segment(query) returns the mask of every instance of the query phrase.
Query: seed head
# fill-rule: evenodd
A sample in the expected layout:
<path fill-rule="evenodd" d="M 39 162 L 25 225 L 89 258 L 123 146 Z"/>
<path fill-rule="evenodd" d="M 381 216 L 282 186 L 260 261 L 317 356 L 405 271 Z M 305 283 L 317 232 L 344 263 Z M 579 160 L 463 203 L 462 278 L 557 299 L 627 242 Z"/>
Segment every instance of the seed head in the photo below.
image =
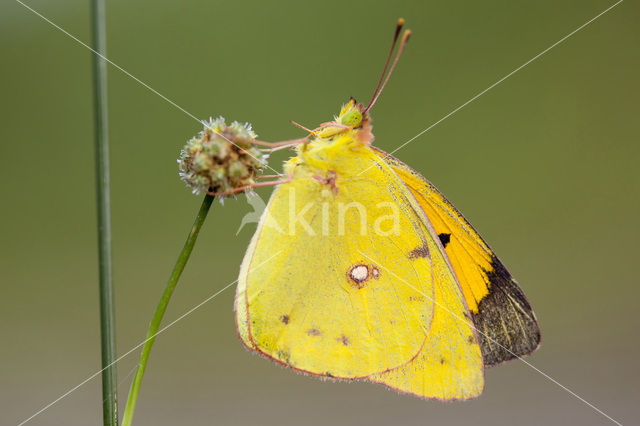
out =
<path fill-rule="evenodd" d="M 178 159 L 180 178 L 191 188 L 194 194 L 199 194 L 203 192 L 218 193 L 223 193 L 255 183 L 256 174 L 266 165 L 267 156 L 255 147 L 252 142 L 257 136 L 253 131 L 249 123 L 242 124 L 236 121 L 227 126 L 223 117 L 213 120 L 203 121 L 204 128 L 197 136 L 190 139 L 183 148 Z"/>

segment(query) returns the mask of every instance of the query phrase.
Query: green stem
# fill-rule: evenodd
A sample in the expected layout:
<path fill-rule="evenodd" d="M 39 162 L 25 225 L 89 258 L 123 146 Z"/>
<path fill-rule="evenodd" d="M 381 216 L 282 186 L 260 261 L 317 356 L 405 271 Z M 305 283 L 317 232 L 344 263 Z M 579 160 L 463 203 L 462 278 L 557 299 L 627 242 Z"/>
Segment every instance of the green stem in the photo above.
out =
<path fill-rule="evenodd" d="M 95 128 L 95 157 L 98 227 L 99 276 L 100 310 L 102 381 L 103 413 L 103 422 L 105 426 L 117 426 L 118 422 L 117 401 L 117 371 L 114 362 L 116 358 L 114 300 L 112 276 L 112 260 L 111 237 L 109 168 L 106 62 L 104 58 L 106 49 L 105 11 L 104 0 L 91 0 L 92 35 L 94 48 L 98 54 L 94 53 L 93 60 L 94 110 Z"/>
<path fill-rule="evenodd" d="M 143 346 L 139 363 L 130 390 L 122 422 L 122 426 L 130 426 L 131 424 L 142 380 L 146 367 L 151 349 L 163 317 L 174 290 L 188 260 L 194 246 L 200 230 L 205 220 L 213 200 L 213 196 L 207 195 L 204 199 L 187 239 L 170 276 L 161 298 L 157 306 L 150 324 L 144 346 Z"/>

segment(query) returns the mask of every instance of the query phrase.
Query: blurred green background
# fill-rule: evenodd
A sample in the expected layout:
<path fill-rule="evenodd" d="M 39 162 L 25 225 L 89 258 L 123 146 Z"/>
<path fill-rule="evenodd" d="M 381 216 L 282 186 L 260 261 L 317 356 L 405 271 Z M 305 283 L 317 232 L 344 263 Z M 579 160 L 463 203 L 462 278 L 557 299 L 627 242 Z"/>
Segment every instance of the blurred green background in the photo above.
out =
<path fill-rule="evenodd" d="M 639 7 L 628 0 L 398 152 L 397 156 L 424 174 L 464 212 L 523 286 L 539 317 L 544 346 L 527 361 L 616 419 L 627 424 L 638 418 L 638 243 L 640 52 Z M 303 135 L 288 119 L 312 126 L 330 118 L 350 95 L 367 101 L 377 81 L 397 16 L 403 16 L 414 34 L 393 78 L 373 111 L 376 145 L 389 152 L 614 3 L 605 0 L 517 2 L 499 1 L 294 2 L 134 1 L 115 0 L 107 3 L 108 57 L 197 117 L 219 116 L 251 122 L 263 140 L 279 140 Z M 2 193 L 0 263 L 0 424 L 19 423 L 100 368 L 90 52 L 16 2 L 0 4 L 0 139 L 0 185 Z M 232 307 L 234 289 L 229 289 L 165 332 L 156 341 L 135 418 L 137 425 L 452 424 L 611 424 L 608 420 L 520 361 L 488 370 L 485 393 L 477 400 L 461 403 L 425 402 L 366 383 L 331 383 L 295 374 L 247 352 L 236 336 Z M 183 143 L 202 126 L 119 71 L 109 67 L 109 91 L 115 276 L 119 354 L 142 341 L 153 310 L 200 203 L 177 178 L 176 156 Z M 242 216 L 253 210 L 243 198 L 215 205 L 165 318 L 167 323 L 235 279 L 255 224 L 235 235 Z M 31 421 L 33 425 L 87 425 L 101 422 L 100 381 L 97 377 Z M 90 42 L 88 2 L 31 0 L 26 3 L 84 41 Z M 125 401 L 138 351 L 119 362 L 120 399 Z M 277 170 L 288 154 L 280 152 L 270 163 Z"/>

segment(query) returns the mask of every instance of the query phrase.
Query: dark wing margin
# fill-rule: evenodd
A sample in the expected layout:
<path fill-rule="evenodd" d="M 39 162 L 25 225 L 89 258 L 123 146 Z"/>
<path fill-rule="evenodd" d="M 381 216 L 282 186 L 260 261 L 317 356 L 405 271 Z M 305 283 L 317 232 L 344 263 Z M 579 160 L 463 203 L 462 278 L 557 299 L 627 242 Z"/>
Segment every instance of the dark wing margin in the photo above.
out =
<path fill-rule="evenodd" d="M 478 313 L 471 313 L 474 324 L 477 329 L 485 368 L 496 365 L 533 352 L 539 347 L 541 339 L 541 333 L 534 313 L 524 293 L 518 284 L 494 254 L 491 265 L 493 270 L 487 272 L 489 283 L 489 293 L 478 303 Z"/>

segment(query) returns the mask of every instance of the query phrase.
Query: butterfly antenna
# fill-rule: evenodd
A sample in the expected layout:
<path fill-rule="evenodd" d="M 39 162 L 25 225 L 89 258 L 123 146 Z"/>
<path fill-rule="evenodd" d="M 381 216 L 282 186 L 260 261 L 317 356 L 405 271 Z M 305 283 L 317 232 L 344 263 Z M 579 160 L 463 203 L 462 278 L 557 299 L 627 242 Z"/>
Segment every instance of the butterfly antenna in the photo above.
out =
<path fill-rule="evenodd" d="M 401 30 L 405 22 L 403 18 L 399 18 L 397 22 L 392 44 L 389 51 L 384 67 L 377 85 L 372 96 L 372 99 L 366 109 L 367 110 L 372 106 L 373 100 L 376 96 L 382 84 L 384 78 L 394 50 L 395 46 Z"/>
<path fill-rule="evenodd" d="M 391 75 L 394 70 L 405 47 L 411 34 L 411 30 L 406 30 L 403 34 L 398 50 L 398 51 L 389 71 L 386 76 L 383 83 L 381 84 L 379 89 L 375 92 L 374 96 L 368 106 L 366 107 L 365 112 L 368 112 L 375 103 L 386 85 Z M 395 45 L 395 39 L 394 42 Z M 386 65 L 385 68 L 386 71 Z"/>

